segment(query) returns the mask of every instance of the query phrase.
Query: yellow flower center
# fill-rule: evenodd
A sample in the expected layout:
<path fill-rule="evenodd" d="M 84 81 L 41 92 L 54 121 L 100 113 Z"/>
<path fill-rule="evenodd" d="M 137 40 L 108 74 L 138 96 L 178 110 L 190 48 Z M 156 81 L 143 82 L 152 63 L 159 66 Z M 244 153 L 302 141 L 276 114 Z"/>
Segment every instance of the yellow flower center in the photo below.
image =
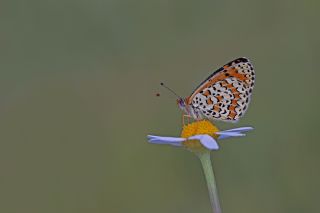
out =
<path fill-rule="evenodd" d="M 207 120 L 202 120 L 200 121 L 196 121 L 192 123 L 188 124 L 184 126 L 181 133 L 181 137 L 186 138 L 196 135 L 206 134 L 211 136 L 216 139 L 219 137 L 214 133 L 219 131 L 219 129 L 209 121 Z M 182 143 L 184 147 L 185 147 L 191 151 L 196 152 L 203 151 L 207 149 L 201 144 L 199 140 L 187 140 Z"/>

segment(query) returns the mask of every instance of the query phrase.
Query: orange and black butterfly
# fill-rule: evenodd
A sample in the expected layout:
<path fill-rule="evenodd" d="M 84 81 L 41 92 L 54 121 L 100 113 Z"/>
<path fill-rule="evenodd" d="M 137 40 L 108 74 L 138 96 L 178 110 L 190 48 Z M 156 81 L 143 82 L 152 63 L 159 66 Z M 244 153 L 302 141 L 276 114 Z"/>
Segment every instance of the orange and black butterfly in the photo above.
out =
<path fill-rule="evenodd" d="M 180 97 L 177 101 L 180 108 L 188 115 L 197 120 L 205 118 L 226 121 L 236 121 L 243 116 L 247 109 L 249 104 L 253 88 L 254 87 L 255 75 L 253 67 L 249 60 L 245 58 L 238 58 L 228 63 L 214 72 L 195 89 L 190 96 L 184 99 Z"/>

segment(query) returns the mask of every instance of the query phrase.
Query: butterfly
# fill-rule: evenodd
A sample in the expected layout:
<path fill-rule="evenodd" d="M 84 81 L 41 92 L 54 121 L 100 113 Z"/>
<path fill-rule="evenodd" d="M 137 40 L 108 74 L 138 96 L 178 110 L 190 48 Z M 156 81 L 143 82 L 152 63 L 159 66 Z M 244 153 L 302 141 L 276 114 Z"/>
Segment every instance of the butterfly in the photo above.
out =
<path fill-rule="evenodd" d="M 236 121 L 243 116 L 247 109 L 250 101 L 255 79 L 255 73 L 252 65 L 248 59 L 243 57 L 234 60 L 226 64 L 214 72 L 195 89 L 189 97 L 185 98 L 179 98 L 177 101 L 178 106 L 187 114 L 185 115 L 192 117 L 197 120 L 203 119 L 203 118 L 220 120 L 225 121 Z"/>

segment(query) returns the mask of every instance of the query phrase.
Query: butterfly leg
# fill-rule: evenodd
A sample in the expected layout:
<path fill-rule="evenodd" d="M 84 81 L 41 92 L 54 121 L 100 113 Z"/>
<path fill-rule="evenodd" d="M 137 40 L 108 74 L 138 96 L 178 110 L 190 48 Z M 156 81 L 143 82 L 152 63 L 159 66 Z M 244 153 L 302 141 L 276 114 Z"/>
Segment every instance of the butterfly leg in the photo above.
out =
<path fill-rule="evenodd" d="M 185 117 L 187 117 L 188 121 L 188 125 L 190 122 L 190 120 L 191 116 L 187 114 L 183 114 L 182 117 L 182 123 L 184 127 L 185 125 Z"/>

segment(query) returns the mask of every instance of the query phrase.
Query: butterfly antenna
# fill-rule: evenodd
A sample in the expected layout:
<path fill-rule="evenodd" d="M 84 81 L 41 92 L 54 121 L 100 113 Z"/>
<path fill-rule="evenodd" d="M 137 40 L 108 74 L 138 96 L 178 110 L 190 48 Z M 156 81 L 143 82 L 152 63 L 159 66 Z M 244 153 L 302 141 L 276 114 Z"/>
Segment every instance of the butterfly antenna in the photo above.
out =
<path fill-rule="evenodd" d="M 178 95 L 178 94 L 168 87 L 163 83 L 162 82 L 159 84 L 168 90 L 172 93 L 179 98 L 183 99 L 182 98 L 182 97 Z"/>

